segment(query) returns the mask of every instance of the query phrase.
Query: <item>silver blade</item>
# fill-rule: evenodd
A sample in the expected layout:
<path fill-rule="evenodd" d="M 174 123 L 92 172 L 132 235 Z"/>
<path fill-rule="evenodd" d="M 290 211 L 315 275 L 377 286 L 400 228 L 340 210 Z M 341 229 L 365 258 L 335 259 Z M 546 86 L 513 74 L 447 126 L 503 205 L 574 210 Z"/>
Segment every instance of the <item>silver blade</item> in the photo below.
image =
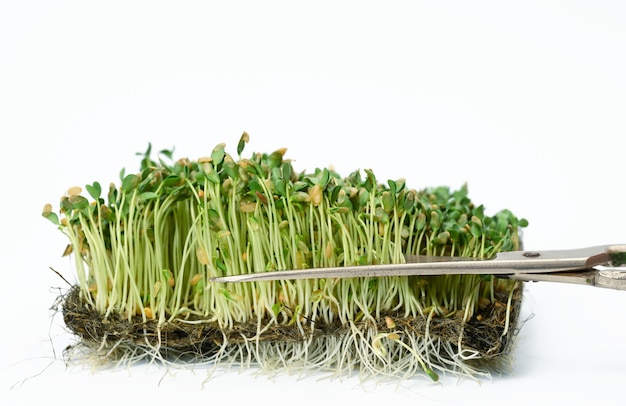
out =
<path fill-rule="evenodd" d="M 241 282 L 282 280 L 358 277 L 402 276 L 430 276 L 452 274 L 485 274 L 504 275 L 556 272 L 585 269 L 589 269 L 594 266 L 610 263 L 609 249 L 615 246 L 600 246 L 571 250 L 531 251 L 516 251 L 499 253 L 494 259 L 480 260 L 472 260 L 467 258 L 449 257 L 433 257 L 407 256 L 403 264 L 385 264 L 288 270 L 237 275 L 211 278 L 212 282 Z"/>

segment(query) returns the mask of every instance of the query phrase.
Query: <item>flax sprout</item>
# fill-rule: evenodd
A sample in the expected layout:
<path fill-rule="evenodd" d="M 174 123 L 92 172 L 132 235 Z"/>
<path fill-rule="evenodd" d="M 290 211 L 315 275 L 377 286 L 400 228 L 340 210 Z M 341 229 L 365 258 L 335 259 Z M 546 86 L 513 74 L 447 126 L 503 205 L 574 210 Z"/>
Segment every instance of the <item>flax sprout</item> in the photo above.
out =
<path fill-rule="evenodd" d="M 172 151 L 160 151 L 158 159 L 153 161 L 151 145 L 142 156 L 139 173 L 121 174 L 120 186 L 110 185 L 107 194 L 98 182 L 85 186 L 88 197 L 82 196 L 82 188 L 72 187 L 61 199 L 58 214 L 47 204 L 42 213 L 66 235 L 70 243 L 65 253 L 73 255 L 77 276 L 75 319 L 79 319 L 79 309 L 129 325 L 140 322 L 153 328 L 142 343 L 150 356 L 178 348 L 169 332 L 176 325 L 193 337 L 192 326 L 197 326 L 202 342 L 213 342 L 209 347 L 187 340 L 185 350 L 199 347 L 202 357 L 216 363 L 254 363 L 272 369 L 330 370 L 339 375 L 357 370 L 371 375 L 407 377 L 420 370 L 436 381 L 437 371 L 471 375 L 480 374 L 470 361 L 504 353 L 503 341 L 481 347 L 463 335 L 477 323 L 489 321 L 503 332 L 509 331 L 511 298 L 519 283 L 486 275 L 328 279 L 227 284 L 209 282 L 210 277 L 289 269 L 404 262 L 405 255 L 437 255 L 485 258 L 520 247 L 520 229 L 528 224 L 506 209 L 488 217 L 483 206 L 469 200 L 466 185 L 455 191 L 445 187 L 409 190 L 404 179 L 379 183 L 372 170 L 356 171 L 344 177 L 327 168 L 297 174 L 284 149 L 241 157 L 249 136 L 245 132 L 238 144 L 235 158 L 219 143 L 207 157 L 174 160 Z M 120 337 L 114 348 L 122 348 L 135 359 L 140 337 Z M 106 337 L 78 335 L 103 344 Z"/>

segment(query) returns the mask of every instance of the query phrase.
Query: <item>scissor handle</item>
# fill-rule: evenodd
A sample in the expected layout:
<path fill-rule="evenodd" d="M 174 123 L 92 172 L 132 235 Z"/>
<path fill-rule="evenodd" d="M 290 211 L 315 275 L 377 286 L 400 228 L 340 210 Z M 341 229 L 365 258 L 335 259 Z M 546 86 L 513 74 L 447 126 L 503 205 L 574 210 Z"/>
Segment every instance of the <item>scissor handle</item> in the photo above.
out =
<path fill-rule="evenodd" d="M 512 276 L 513 278 L 524 281 L 541 281 L 584 285 L 626 291 L 626 245 L 609 245 L 605 246 L 585 249 L 575 251 L 588 251 L 589 256 L 587 260 L 586 269 L 539 273 L 532 273 L 523 271 Z M 596 253 L 592 252 L 597 249 Z"/>
<path fill-rule="evenodd" d="M 623 270 L 612 268 L 598 270 L 595 279 L 595 286 L 614 289 L 621 290 L 626 290 L 626 268 Z"/>

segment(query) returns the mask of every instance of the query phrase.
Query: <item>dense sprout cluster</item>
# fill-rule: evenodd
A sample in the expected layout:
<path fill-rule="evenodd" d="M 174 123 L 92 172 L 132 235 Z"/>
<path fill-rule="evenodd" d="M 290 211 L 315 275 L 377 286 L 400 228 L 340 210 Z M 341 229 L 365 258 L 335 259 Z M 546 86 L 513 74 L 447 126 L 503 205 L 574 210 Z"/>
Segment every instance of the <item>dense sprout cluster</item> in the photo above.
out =
<path fill-rule="evenodd" d="M 209 156 L 193 160 L 172 158 L 172 151 L 161 151 L 157 160 L 152 160 L 150 147 L 142 156 L 140 173 L 122 174 L 120 186 L 111 184 L 106 194 L 98 182 L 85 186 L 89 197 L 81 196 L 82 188 L 71 188 L 61 200 L 58 214 L 47 204 L 42 214 L 58 226 L 69 238 L 68 254 L 73 252 L 81 295 L 87 306 L 103 315 L 119 314 L 131 321 L 136 316 L 163 324 L 182 320 L 199 319 L 217 323 L 222 330 L 255 320 L 259 332 L 271 325 L 313 326 L 315 322 L 351 324 L 358 320 L 381 320 L 382 315 L 392 311 L 404 316 L 457 317 L 468 322 L 479 308 L 495 301 L 496 292 L 512 292 L 515 282 L 484 275 L 425 277 L 397 277 L 330 279 L 223 284 L 209 281 L 211 277 L 278 270 L 369 264 L 405 262 L 405 255 L 439 255 L 484 258 L 519 247 L 519 229 L 528 223 L 505 210 L 488 217 L 482 205 L 473 205 L 465 186 L 453 191 L 446 187 L 412 190 L 403 179 L 379 183 L 371 170 L 356 171 L 344 178 L 329 168 L 299 173 L 285 156 L 285 149 L 241 157 L 249 136 L 244 133 L 237 147 L 237 160 L 225 151 L 225 144 L 217 145 Z"/>

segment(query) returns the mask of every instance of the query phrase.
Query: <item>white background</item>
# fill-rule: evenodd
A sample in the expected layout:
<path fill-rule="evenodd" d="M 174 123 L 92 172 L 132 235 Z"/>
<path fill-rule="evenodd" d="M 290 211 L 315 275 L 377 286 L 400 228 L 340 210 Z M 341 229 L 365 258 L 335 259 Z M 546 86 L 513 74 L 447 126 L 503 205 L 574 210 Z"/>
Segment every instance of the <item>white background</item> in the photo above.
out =
<path fill-rule="evenodd" d="M 56 204 L 69 186 L 116 181 L 120 168 L 137 169 L 137 156 L 151 141 L 156 148 L 176 148 L 176 155 L 196 158 L 208 154 L 217 143 L 226 142 L 232 153 L 243 130 L 252 136 L 247 151 L 269 152 L 284 146 L 299 170 L 332 165 L 342 174 L 371 167 L 381 180 L 404 177 L 411 188 L 469 185 L 471 199 L 486 206 L 488 214 L 506 207 L 531 222 L 523 237 L 527 249 L 555 249 L 626 242 L 624 151 L 626 92 L 626 7 L 620 1 L 432 2 L 159 2 L 1 1 L 0 6 L 0 132 L 3 142 L 1 262 L 0 404 L 29 404 L 43 398 L 47 404 L 213 404 L 217 403 L 320 404 L 378 402 L 515 404 L 560 400 L 562 404 L 615 403 L 622 399 L 626 368 L 626 292 L 542 283 L 526 285 L 524 316 L 533 316 L 523 327 L 515 353 L 514 373 L 479 382 L 448 377 L 435 384 L 420 378 L 395 384 L 361 387 L 357 378 L 336 381 L 280 376 L 272 381 L 251 371 L 219 374 L 203 386 L 206 369 L 167 371 L 161 367 L 140 365 L 126 370 L 93 372 L 81 365 L 64 366 L 60 352 L 72 340 L 49 310 L 63 282 L 49 267 L 73 279 L 73 264 L 60 256 L 67 240 L 39 214 L 45 202 Z"/>

